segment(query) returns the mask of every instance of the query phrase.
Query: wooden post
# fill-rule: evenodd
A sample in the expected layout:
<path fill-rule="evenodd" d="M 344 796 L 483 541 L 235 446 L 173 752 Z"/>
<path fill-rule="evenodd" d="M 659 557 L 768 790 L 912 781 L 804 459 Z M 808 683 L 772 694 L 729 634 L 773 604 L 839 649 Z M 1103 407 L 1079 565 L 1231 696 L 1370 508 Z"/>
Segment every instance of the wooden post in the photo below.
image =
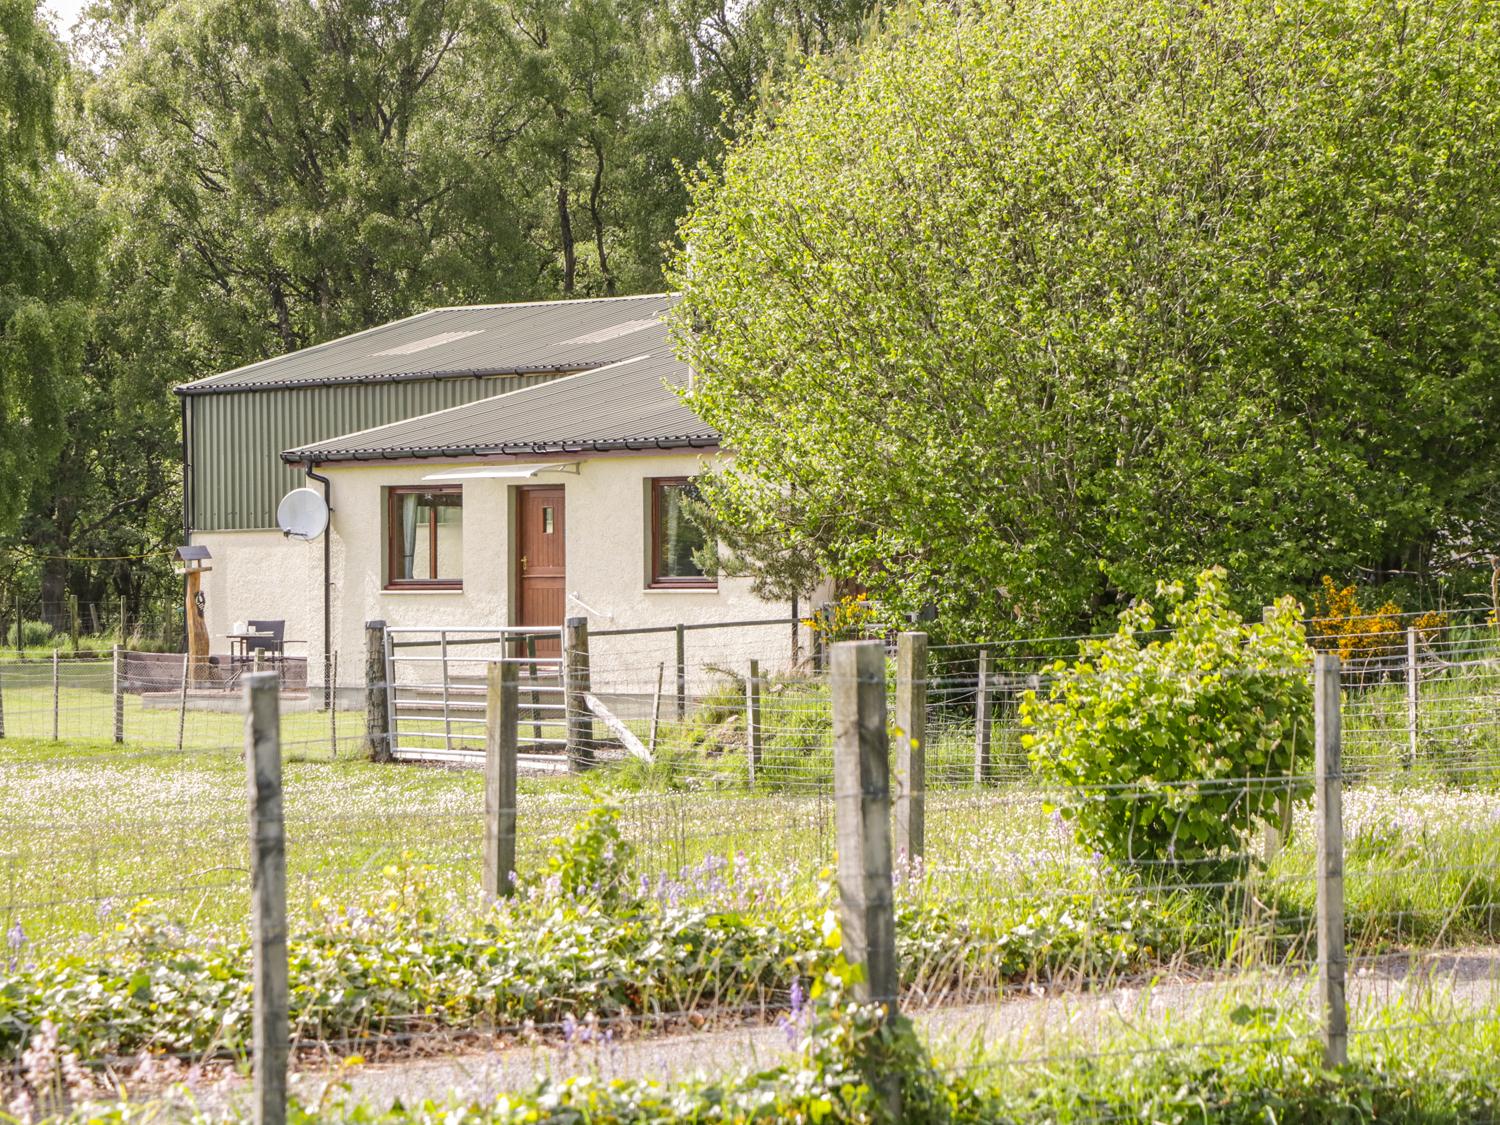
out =
<path fill-rule="evenodd" d="M 687 680 L 685 645 L 685 628 L 683 623 L 678 623 L 675 628 L 676 688 L 676 716 L 679 723 L 683 722 L 686 714 Z"/>
<path fill-rule="evenodd" d="M 78 654 L 80 625 L 79 608 L 79 600 L 76 594 L 69 594 L 69 622 L 71 651 L 74 655 Z"/>
<path fill-rule="evenodd" d="M 179 701 L 179 720 L 177 736 L 177 750 L 180 754 L 184 750 L 186 706 L 191 665 L 191 655 L 184 652 Z"/>
<path fill-rule="evenodd" d="M 4 716 L 3 677 L 0 677 L 0 740 L 5 738 Z M 3 670 L 3 665 L 0 665 L 0 670 Z"/>
<path fill-rule="evenodd" d="M 1315 658 L 1315 809 L 1317 872 L 1317 943 L 1319 992 L 1323 1008 L 1325 1057 L 1330 1068 L 1347 1063 L 1346 952 L 1344 938 L 1344 887 L 1342 810 L 1340 664 L 1336 655 L 1318 653 Z"/>
<path fill-rule="evenodd" d="M 909 863 L 922 856 L 925 848 L 925 765 L 927 686 L 927 634 L 920 632 L 903 632 L 898 636 L 897 651 L 896 714 L 895 719 L 897 738 L 896 769 L 895 847 L 897 856 Z"/>
<path fill-rule="evenodd" d="M 60 736 L 60 658 L 59 651 L 55 647 L 52 652 L 52 692 L 53 696 L 52 719 L 52 741 L 58 741 Z"/>
<path fill-rule="evenodd" d="M 890 848 L 889 768 L 883 643 L 876 641 L 851 641 L 831 645 L 831 685 L 834 723 L 836 828 L 838 843 L 838 874 L 843 921 L 843 945 L 848 962 L 865 966 L 864 980 L 855 988 L 860 1000 L 888 1003 L 888 1017 L 895 1016 L 896 970 Z"/>
<path fill-rule="evenodd" d="M 483 891 L 487 896 L 496 897 L 512 894 L 515 884 L 519 702 L 518 668 L 514 662 L 502 660 L 489 663 L 487 681 L 487 710 L 484 809 Z"/>
<path fill-rule="evenodd" d="M 760 772 L 762 748 L 761 687 L 760 662 L 754 658 L 750 662 L 746 682 L 746 741 L 748 782 L 753 788 Z"/>
<path fill-rule="evenodd" d="M 248 677 L 246 691 L 246 761 L 250 805 L 251 887 L 252 900 L 254 1119 L 256 1125 L 279 1125 L 285 1121 L 287 1098 L 287 1069 L 289 1050 L 289 998 L 285 850 L 283 811 L 278 678 L 274 673 L 255 672 Z"/>
<path fill-rule="evenodd" d="M 566 619 L 564 630 L 564 680 L 566 735 L 565 750 L 571 769 L 578 771 L 586 770 L 595 763 L 592 742 L 592 716 L 585 699 L 590 690 L 588 624 L 586 616 Z"/>
<path fill-rule="evenodd" d="M 122 645 L 117 644 L 112 647 L 112 687 L 113 709 L 113 741 L 117 744 L 124 744 L 124 650 Z"/>
<path fill-rule="evenodd" d="M 653 701 L 648 750 L 651 757 L 655 757 L 661 705 L 664 682 L 664 662 L 658 662 L 658 673 Z"/>
<path fill-rule="evenodd" d="M 392 757 L 392 716 L 390 712 L 391 693 L 388 689 L 384 647 L 386 623 L 381 619 L 365 623 L 366 645 L 365 678 L 366 700 L 366 745 L 369 758 L 376 762 L 389 762 Z"/>
<path fill-rule="evenodd" d="M 18 589 L 16 596 L 16 620 L 15 643 L 17 658 L 24 661 L 25 657 L 24 650 L 23 607 L 21 597 Z"/>
<path fill-rule="evenodd" d="M 834 766 L 837 861 L 843 953 L 849 963 L 862 969 L 852 988 L 857 1001 L 883 1004 L 883 1019 L 888 1023 L 897 1019 L 898 966 L 896 958 L 890 825 L 889 752 L 886 719 L 885 653 L 880 641 L 851 641 L 832 645 L 830 682 L 834 730 Z M 882 1065 L 877 1052 L 868 1062 L 869 1079 L 895 1122 L 901 1119 L 899 1075 Z"/>
<path fill-rule="evenodd" d="M 974 785 L 980 786 L 986 783 L 990 772 L 990 758 L 992 731 L 992 710 L 993 700 L 988 650 L 981 649 L 978 654 L 978 671 L 976 683 L 976 717 L 973 774 Z"/>
<path fill-rule="evenodd" d="M 203 570 L 191 566 L 186 573 L 187 650 L 191 658 L 189 663 L 195 683 L 206 667 L 210 644 L 202 601 L 201 585 Z"/>
<path fill-rule="evenodd" d="M 1406 768 L 1411 769 L 1415 764 L 1418 756 L 1419 742 L 1419 677 L 1420 673 L 1417 656 L 1417 632 L 1415 626 L 1408 626 L 1406 632 L 1407 673 L 1406 680 L 1408 743 Z"/>

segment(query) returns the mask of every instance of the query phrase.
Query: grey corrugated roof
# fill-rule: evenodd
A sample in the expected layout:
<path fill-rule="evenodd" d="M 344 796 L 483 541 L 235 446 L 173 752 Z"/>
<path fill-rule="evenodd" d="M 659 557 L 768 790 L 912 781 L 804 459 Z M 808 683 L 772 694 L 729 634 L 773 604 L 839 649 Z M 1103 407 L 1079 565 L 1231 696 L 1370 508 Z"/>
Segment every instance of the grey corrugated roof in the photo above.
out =
<path fill-rule="evenodd" d="M 720 436 L 689 410 L 670 387 L 686 385 L 688 370 L 668 349 L 502 395 L 283 452 L 282 457 L 289 462 L 512 455 L 646 448 L 690 448 L 716 445 Z"/>
<path fill-rule="evenodd" d="M 678 300 L 672 293 L 636 297 L 566 300 L 534 303 L 438 309 L 180 386 L 178 394 L 195 394 L 378 381 L 589 369 L 662 348 L 666 330 L 659 317 Z"/>

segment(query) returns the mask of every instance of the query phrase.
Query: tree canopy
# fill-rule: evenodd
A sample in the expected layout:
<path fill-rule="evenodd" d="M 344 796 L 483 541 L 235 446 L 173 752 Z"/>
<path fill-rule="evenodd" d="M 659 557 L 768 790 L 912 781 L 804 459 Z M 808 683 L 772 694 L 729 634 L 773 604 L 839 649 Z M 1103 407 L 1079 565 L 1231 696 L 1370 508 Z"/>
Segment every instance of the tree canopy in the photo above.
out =
<path fill-rule="evenodd" d="M 725 566 L 757 574 L 766 588 L 799 588 L 818 572 L 853 578 L 899 610 L 930 603 L 975 633 L 1059 629 L 1100 620 L 1160 577 L 1223 563 L 1251 599 L 1309 587 L 1321 572 L 1427 573 L 1477 539 L 1500 539 L 1494 495 L 1500 475 L 1500 91 L 1500 11 L 1483 0 L 1444 0 L 1417 8 L 1356 0 L 982 0 L 912 7 L 843 71 L 807 71 L 773 114 L 732 144 L 721 171 L 698 176 L 675 267 L 683 352 L 699 373 L 688 399 L 736 452 L 732 467 L 703 481 L 703 506 L 725 545 Z"/>
<path fill-rule="evenodd" d="M 0 540 L 10 584 L 59 607 L 68 591 L 89 601 L 171 580 L 160 553 L 180 527 L 176 384 L 443 304 L 658 291 L 666 246 L 687 204 L 681 169 L 712 161 L 764 94 L 766 76 L 789 58 L 848 45 L 862 35 L 869 0 L 755 0 L 732 7 L 682 0 L 96 0 L 65 49 L 38 17 L 35 0 L 0 0 L 0 473 Z"/>

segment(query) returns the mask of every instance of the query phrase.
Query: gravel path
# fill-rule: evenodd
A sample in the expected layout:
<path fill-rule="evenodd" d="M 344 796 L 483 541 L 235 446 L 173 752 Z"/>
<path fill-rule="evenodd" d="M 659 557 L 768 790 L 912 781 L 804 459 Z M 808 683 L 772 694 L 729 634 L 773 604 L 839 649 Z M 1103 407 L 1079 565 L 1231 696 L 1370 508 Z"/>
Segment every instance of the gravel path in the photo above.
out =
<path fill-rule="evenodd" d="M 592 1074 L 605 1078 L 651 1077 L 664 1081 L 776 1065 L 791 1049 L 787 1034 L 777 1027 L 758 1025 L 566 1048 L 555 1044 L 503 1046 L 435 1057 L 365 1065 L 343 1070 L 303 1069 L 294 1076 L 293 1089 L 304 1098 L 317 1099 L 330 1082 L 347 1082 L 353 1096 L 379 1106 L 430 1098 L 441 1100 L 453 1091 L 477 1099 L 528 1086 L 540 1078 Z M 1227 1001 L 1255 1004 L 1313 1003 L 1309 976 L 1270 972 L 1259 976 L 1195 981 L 1181 979 L 1094 993 L 1073 991 L 1033 995 L 1012 995 L 995 1002 L 930 1009 L 911 1016 L 935 1053 L 962 1056 L 976 1044 L 1030 1057 L 1047 1053 L 1048 1043 L 1066 1039 L 1066 1050 L 1075 1052 L 1092 1041 L 1119 1049 L 1163 1023 Z M 1486 948 L 1436 954 L 1365 959 L 1352 966 L 1349 987 L 1352 1026 L 1357 1027 L 1359 1010 L 1402 996 L 1413 1000 L 1432 990 L 1472 1009 L 1500 1005 L 1500 949 Z M 236 1088 L 224 1092 L 234 1101 L 244 1093 Z"/>

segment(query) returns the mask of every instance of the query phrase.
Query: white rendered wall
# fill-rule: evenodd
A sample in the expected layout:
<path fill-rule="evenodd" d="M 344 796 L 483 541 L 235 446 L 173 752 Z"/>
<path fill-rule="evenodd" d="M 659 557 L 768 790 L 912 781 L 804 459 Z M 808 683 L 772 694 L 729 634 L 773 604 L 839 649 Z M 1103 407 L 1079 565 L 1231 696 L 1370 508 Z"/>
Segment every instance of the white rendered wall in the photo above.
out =
<path fill-rule="evenodd" d="M 721 579 L 716 590 L 653 590 L 648 588 L 648 482 L 651 478 L 693 475 L 703 462 L 698 453 L 602 455 L 580 461 L 578 472 L 547 473 L 530 480 L 484 479 L 463 482 L 463 589 L 459 591 L 393 591 L 384 589 L 386 488 L 420 484 L 427 475 L 477 466 L 477 462 L 329 465 L 324 470 L 333 482 L 334 620 L 341 665 L 363 650 L 363 622 L 378 619 L 393 625 L 503 626 L 513 621 L 511 532 L 517 485 L 555 485 L 564 488 L 568 615 L 588 617 L 591 629 L 790 617 L 789 604 L 763 602 L 752 594 L 749 579 Z M 755 656 L 785 667 L 791 653 L 791 626 L 687 633 L 690 665 L 721 654 L 737 663 Z M 655 662 L 666 659 L 670 682 L 675 640 L 671 637 L 597 638 L 591 646 L 600 670 L 628 663 L 654 678 Z"/>
<path fill-rule="evenodd" d="M 518 484 L 557 485 L 564 489 L 568 615 L 588 617 L 591 631 L 791 617 L 790 603 L 762 601 L 752 593 L 749 579 L 721 577 L 716 590 L 649 589 L 649 479 L 693 475 L 705 464 L 701 453 L 602 454 L 579 461 L 578 473 L 547 473 L 530 480 L 482 479 L 463 482 L 463 589 L 456 591 L 386 590 L 386 488 L 421 484 L 427 475 L 478 466 L 478 462 L 449 461 L 420 464 L 359 463 L 324 466 L 331 483 L 332 630 L 342 683 L 356 683 L 363 675 L 365 621 L 382 620 L 392 626 L 502 626 L 513 622 L 511 527 Z M 193 540 L 211 547 L 215 570 L 205 580 L 214 651 L 224 651 L 230 624 L 252 617 L 285 618 L 289 637 L 306 642 L 289 650 L 322 665 L 322 542 L 301 543 L 272 532 L 199 532 Z M 686 648 L 695 690 L 705 681 L 697 671 L 706 663 L 741 671 L 751 657 L 764 661 L 768 671 L 789 666 L 793 627 L 781 626 L 687 631 Z M 668 634 L 616 638 L 597 636 L 591 641 L 597 687 L 637 690 L 654 682 L 657 665 L 664 662 L 668 695 L 674 690 L 675 636 Z M 799 648 L 805 657 L 809 638 L 803 628 Z"/>
<path fill-rule="evenodd" d="M 211 571 L 202 578 L 211 654 L 228 654 L 231 625 L 253 619 L 282 619 L 286 621 L 287 655 L 308 657 L 313 682 L 321 682 L 321 673 L 311 671 L 322 666 L 322 614 L 323 548 L 321 542 L 310 543 L 286 538 L 278 531 L 195 531 L 191 542 L 209 547 Z"/>

